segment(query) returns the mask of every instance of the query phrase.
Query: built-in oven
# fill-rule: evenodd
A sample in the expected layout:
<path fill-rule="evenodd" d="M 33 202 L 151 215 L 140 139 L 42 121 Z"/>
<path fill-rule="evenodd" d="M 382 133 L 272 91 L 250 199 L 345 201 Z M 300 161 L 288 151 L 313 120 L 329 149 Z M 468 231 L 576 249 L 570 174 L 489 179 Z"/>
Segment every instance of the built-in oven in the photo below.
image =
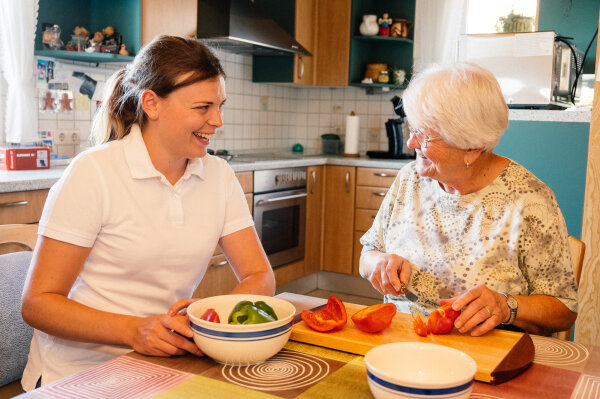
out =
<path fill-rule="evenodd" d="M 272 267 L 276 267 L 304 258 L 305 246 L 306 198 L 306 168 L 302 167 L 254 171 L 254 200 L 253 204 L 255 227 Z"/>

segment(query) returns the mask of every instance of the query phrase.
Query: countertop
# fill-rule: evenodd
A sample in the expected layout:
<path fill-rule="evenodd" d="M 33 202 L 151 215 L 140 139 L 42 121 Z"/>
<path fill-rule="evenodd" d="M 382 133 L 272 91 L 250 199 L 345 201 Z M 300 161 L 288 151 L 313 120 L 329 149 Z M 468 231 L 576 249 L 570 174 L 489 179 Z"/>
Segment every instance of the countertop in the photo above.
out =
<path fill-rule="evenodd" d="M 321 165 L 332 165 L 379 168 L 399 169 L 412 160 L 371 159 L 367 157 L 351 158 L 329 155 L 312 155 L 306 156 L 300 155 L 282 154 L 280 158 L 271 155 L 272 159 L 256 160 L 244 160 L 241 156 L 239 160 L 235 158 L 229 163 L 235 172 L 239 172 L 294 167 L 301 167 Z M 0 171 L 0 193 L 46 189 L 50 188 L 60 177 L 67 166 L 60 166 L 42 170 L 14 171 Z"/>

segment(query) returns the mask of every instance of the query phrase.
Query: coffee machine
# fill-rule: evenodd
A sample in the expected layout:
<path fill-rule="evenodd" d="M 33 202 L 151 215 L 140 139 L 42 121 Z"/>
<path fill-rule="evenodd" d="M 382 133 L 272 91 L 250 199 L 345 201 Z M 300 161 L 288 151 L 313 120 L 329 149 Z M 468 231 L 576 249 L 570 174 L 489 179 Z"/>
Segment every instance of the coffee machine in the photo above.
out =
<path fill-rule="evenodd" d="M 411 159 L 415 158 L 415 154 L 414 150 L 410 149 L 406 146 L 406 141 L 404 138 L 402 125 L 406 116 L 403 107 L 402 99 L 395 95 L 390 101 L 392 102 L 394 111 L 400 118 L 394 119 L 388 119 L 386 123 L 385 123 L 388 140 L 388 151 L 367 151 L 366 155 L 372 158 L 389 159 Z"/>

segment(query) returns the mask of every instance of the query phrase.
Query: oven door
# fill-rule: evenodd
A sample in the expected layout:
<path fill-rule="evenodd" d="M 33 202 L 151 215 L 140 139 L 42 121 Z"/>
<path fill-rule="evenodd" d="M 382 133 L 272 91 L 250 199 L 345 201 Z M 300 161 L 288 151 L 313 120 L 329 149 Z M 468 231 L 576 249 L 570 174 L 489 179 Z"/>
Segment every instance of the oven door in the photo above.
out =
<path fill-rule="evenodd" d="M 304 258 L 305 244 L 306 188 L 272 193 L 254 195 L 254 218 L 256 230 L 270 262 L 272 267 L 276 267 Z"/>

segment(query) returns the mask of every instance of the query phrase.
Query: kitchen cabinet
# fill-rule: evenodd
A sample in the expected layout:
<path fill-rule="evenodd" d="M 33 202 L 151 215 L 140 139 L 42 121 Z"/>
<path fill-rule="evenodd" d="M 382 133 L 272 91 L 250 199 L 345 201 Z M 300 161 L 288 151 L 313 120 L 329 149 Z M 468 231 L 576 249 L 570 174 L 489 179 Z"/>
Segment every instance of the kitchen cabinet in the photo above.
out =
<path fill-rule="evenodd" d="M 393 78 L 390 73 L 390 82 L 386 84 L 379 83 L 369 84 L 360 83 L 364 77 L 367 64 L 372 63 L 385 63 L 390 68 L 398 68 L 406 71 L 407 83 L 410 78 L 413 64 L 413 35 L 411 30 L 407 38 L 402 38 L 378 36 L 361 36 L 359 28 L 365 14 L 375 14 L 378 18 L 387 12 L 392 19 L 406 19 L 414 22 L 415 12 L 415 0 L 396 1 L 390 0 L 376 2 L 369 0 L 352 0 L 351 31 L 349 67 L 349 86 L 372 88 L 377 87 L 402 88 L 406 85 L 397 86 L 393 84 Z"/>
<path fill-rule="evenodd" d="M 324 192 L 324 166 L 313 166 L 307 168 L 307 197 L 305 255 L 305 270 L 304 275 L 308 275 L 317 272 L 321 270 L 321 246 L 323 220 Z"/>
<path fill-rule="evenodd" d="M 217 246 L 210 261 L 203 279 L 194 292 L 192 296 L 197 298 L 204 297 L 227 294 L 233 290 L 239 281 L 228 261 L 221 248 Z M 236 176 L 241 185 L 246 197 L 250 211 L 252 212 L 253 196 L 253 172 L 239 172 Z"/>
<path fill-rule="evenodd" d="M 348 79 L 349 35 L 351 4 L 350 0 L 298 0 L 292 1 L 264 0 L 255 0 L 255 4 L 268 16 L 274 20 L 289 33 L 313 55 L 312 57 L 294 55 L 284 56 L 264 56 L 254 55 L 253 60 L 253 82 L 277 82 L 307 85 L 332 86 L 346 86 Z"/>
<path fill-rule="evenodd" d="M 0 193 L 0 224 L 23 224 L 36 223 L 39 221 L 48 192 L 48 189 L 38 190 L 14 192 Z M 0 244 L 0 254 L 8 253 L 23 250 L 18 245 L 10 243 L 6 244 Z"/>
<path fill-rule="evenodd" d="M 324 231 L 323 248 L 323 270 L 328 271 L 348 274 L 352 273 L 354 219 L 355 197 L 355 183 L 356 167 L 326 165 L 325 170 L 325 182 L 326 186 L 325 193 Z"/>
<path fill-rule="evenodd" d="M 399 170 L 389 169 L 363 168 L 357 168 L 356 195 L 356 207 L 354 211 L 355 221 L 353 260 L 352 272 L 356 275 L 360 275 L 359 268 L 360 255 L 362 250 L 360 239 L 365 232 L 371 227 L 385 195 L 392 184 Z"/>
<path fill-rule="evenodd" d="M 35 55 L 80 61 L 100 63 L 107 62 L 130 62 L 141 47 L 141 0 L 39 0 L 39 4 L 35 44 Z M 76 26 L 83 26 L 93 35 L 95 31 L 100 31 L 109 25 L 115 28 L 122 36 L 122 43 L 126 45 L 131 56 L 108 53 L 93 53 L 59 50 L 53 50 L 45 49 L 42 42 L 43 29 L 42 23 L 58 24 L 61 29 L 61 39 L 65 44 L 70 41 L 73 30 Z"/>
<path fill-rule="evenodd" d="M 168 1 L 160 0 L 142 0 L 142 10 L 141 8 L 142 22 L 141 26 L 142 32 L 142 45 L 145 45 L 153 40 L 156 36 L 165 34 L 186 37 L 196 37 L 197 13 L 197 0 L 172 0 Z"/>

